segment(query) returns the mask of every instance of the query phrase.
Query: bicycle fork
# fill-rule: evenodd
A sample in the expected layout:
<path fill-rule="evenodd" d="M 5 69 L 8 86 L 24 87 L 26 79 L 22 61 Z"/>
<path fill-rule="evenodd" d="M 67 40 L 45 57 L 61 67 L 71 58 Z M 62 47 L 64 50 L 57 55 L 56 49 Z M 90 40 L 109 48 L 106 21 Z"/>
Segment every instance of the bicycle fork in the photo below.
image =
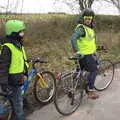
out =
<path fill-rule="evenodd" d="M 88 95 L 88 82 L 87 78 L 88 80 L 88 75 L 91 73 L 87 72 L 84 72 L 86 73 L 81 73 L 83 74 L 82 79 L 83 79 L 82 84 L 83 84 L 83 88 Z"/>
<path fill-rule="evenodd" d="M 72 84 L 72 89 L 70 93 L 68 94 L 71 94 L 71 105 L 74 105 L 74 103 L 75 97 L 74 99 L 75 95 L 75 91 L 76 92 L 78 88 L 77 89 L 79 83 L 80 84 L 79 82 L 81 81 L 79 79 L 81 75 L 81 72 L 78 72 L 74 80 L 73 78 L 72 81 L 73 79 Z"/>
<path fill-rule="evenodd" d="M 48 84 L 46 83 L 43 77 L 40 73 L 37 73 L 38 79 L 41 87 L 44 88 L 49 88 Z"/>

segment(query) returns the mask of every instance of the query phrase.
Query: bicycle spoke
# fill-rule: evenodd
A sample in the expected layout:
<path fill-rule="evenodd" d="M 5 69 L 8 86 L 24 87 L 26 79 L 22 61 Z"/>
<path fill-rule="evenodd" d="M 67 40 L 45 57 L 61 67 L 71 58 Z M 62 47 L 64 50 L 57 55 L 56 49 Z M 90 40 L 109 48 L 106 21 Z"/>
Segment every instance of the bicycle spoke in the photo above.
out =
<path fill-rule="evenodd" d="M 76 82 L 73 82 L 72 74 L 72 72 L 70 76 L 70 73 L 68 77 L 67 75 L 67 79 L 63 77 L 60 82 L 59 85 L 58 84 L 56 90 L 55 94 L 55 98 L 54 103 L 55 101 L 55 106 L 58 112 L 63 115 L 69 115 L 73 113 L 79 106 L 81 102 L 82 98 L 82 91 L 81 93 L 80 89 L 77 89 Z"/>
<path fill-rule="evenodd" d="M 95 82 L 94 86 L 95 84 L 95 89 L 98 90 L 103 90 L 107 88 L 111 83 L 113 79 L 114 75 L 114 67 L 110 61 L 108 60 L 102 60 L 101 63 L 99 70 L 99 73 L 96 78 Z"/>
<path fill-rule="evenodd" d="M 45 104 L 51 101 L 54 95 L 55 89 L 55 79 L 52 73 L 47 71 L 46 72 L 42 72 L 42 78 L 40 78 L 35 81 L 34 88 L 34 93 L 35 97 L 38 101 L 39 102 L 43 104 Z M 41 79 L 43 80 L 40 80 Z"/>

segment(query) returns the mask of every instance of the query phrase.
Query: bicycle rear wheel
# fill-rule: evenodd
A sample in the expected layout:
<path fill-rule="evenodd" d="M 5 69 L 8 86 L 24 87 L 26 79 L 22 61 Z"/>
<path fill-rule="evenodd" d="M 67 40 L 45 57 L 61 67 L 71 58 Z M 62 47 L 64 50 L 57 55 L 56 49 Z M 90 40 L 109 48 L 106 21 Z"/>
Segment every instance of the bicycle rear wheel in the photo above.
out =
<path fill-rule="evenodd" d="M 12 108 L 11 103 L 7 98 L 2 95 L 1 97 L 0 95 L 0 120 L 15 120 L 15 119 Z"/>
<path fill-rule="evenodd" d="M 55 91 L 55 79 L 54 75 L 50 72 L 48 71 L 44 71 L 44 72 L 37 74 L 37 79 L 36 79 L 34 84 L 33 87 L 33 92 L 35 96 L 36 100 L 42 104 L 46 104 L 50 102 L 51 102 L 52 99 L 54 95 Z"/>
<path fill-rule="evenodd" d="M 15 118 L 12 110 L 11 110 L 7 112 L 4 116 L 5 119 L 2 120 L 15 120 Z"/>
<path fill-rule="evenodd" d="M 101 91 L 106 89 L 107 88 L 108 88 L 112 81 L 114 77 L 114 66 L 110 60 L 104 60 L 106 59 L 102 60 L 101 59 L 98 70 L 98 74 L 96 78 L 95 83 L 94 85 L 96 90 Z"/>
<path fill-rule="evenodd" d="M 78 107 L 79 107 L 82 100 L 82 89 L 80 89 L 80 86 L 78 90 L 77 86 L 78 80 L 74 79 L 73 78 L 73 73 L 70 74 L 69 72 L 67 76 L 66 74 L 66 76 L 61 78 L 60 80 L 59 78 L 59 83 L 60 84 L 56 85 L 56 89 L 55 93 L 54 102 L 56 108 L 59 113 L 63 115 L 67 115 L 66 116 L 71 114 L 76 111 Z"/>

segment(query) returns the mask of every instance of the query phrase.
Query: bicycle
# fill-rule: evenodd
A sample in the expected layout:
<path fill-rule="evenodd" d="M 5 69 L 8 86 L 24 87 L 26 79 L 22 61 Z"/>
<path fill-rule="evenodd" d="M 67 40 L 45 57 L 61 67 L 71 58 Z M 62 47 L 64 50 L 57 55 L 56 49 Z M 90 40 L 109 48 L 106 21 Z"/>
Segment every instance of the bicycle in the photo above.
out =
<path fill-rule="evenodd" d="M 28 87 L 29 83 L 33 80 L 34 80 L 33 89 L 33 93 L 37 101 L 42 104 L 46 104 L 50 102 L 51 102 L 52 99 L 54 95 L 55 89 L 55 80 L 56 80 L 52 72 L 48 71 L 38 72 L 35 66 L 36 63 L 47 63 L 47 61 L 45 61 L 39 58 L 35 59 L 31 59 L 30 61 L 27 61 L 32 63 L 32 69 L 30 73 L 29 71 L 28 78 L 29 79 L 25 80 L 24 84 L 21 88 L 23 94 L 23 96 Z M 34 79 L 35 77 L 35 81 Z"/>
<path fill-rule="evenodd" d="M 103 59 L 101 58 L 101 54 L 102 52 L 107 53 L 109 52 L 103 47 L 105 46 L 99 46 L 96 48 L 98 49 L 96 50 L 101 52 L 99 56 L 97 53 L 96 59 L 98 64 L 98 73 L 94 84 L 94 88 L 98 91 L 102 91 L 108 88 L 112 82 L 114 78 L 114 72 L 115 70 L 114 65 L 111 60 L 107 59 Z"/>
<path fill-rule="evenodd" d="M 27 62 L 32 63 L 32 67 L 30 72 L 28 74 L 27 80 L 25 80 L 23 85 L 21 87 L 21 93 L 23 97 L 26 96 L 26 92 L 28 88 L 30 83 L 33 81 L 33 93 L 37 101 L 42 104 L 46 104 L 50 102 L 51 102 L 52 99 L 54 95 L 55 91 L 55 78 L 54 76 L 50 71 L 38 72 L 36 66 L 35 67 L 36 63 L 47 63 L 46 61 L 42 60 L 39 58 L 35 59 L 32 59 Z M 8 110 L 8 117 L 9 119 L 6 120 L 14 120 L 10 118 L 13 116 L 12 115 L 13 112 L 12 107 L 9 107 L 10 110 Z M 9 104 L 9 106 L 11 106 L 11 102 L 10 101 L 7 97 L 7 96 L 1 93 L 0 92 L 0 96 L 4 97 L 6 101 L 5 103 L 8 102 Z"/>
<path fill-rule="evenodd" d="M 0 91 L 0 120 L 14 120 L 14 116 L 12 108 L 12 104 L 8 97 L 9 96 L 5 93 L 1 93 Z"/>
<path fill-rule="evenodd" d="M 54 99 L 54 103 L 57 111 L 61 114 L 67 116 L 65 115 L 69 115 L 76 111 L 77 109 L 80 105 L 82 101 L 84 90 L 86 94 L 88 92 L 87 85 L 87 78 L 88 72 L 83 69 L 80 68 L 79 61 L 82 58 L 79 56 L 74 56 L 69 58 L 70 60 L 75 61 L 76 67 L 71 70 L 66 71 L 62 73 L 61 73 L 57 76 L 58 80 L 58 84 L 56 85 L 56 89 Z M 111 83 L 114 77 L 114 66 L 110 60 L 105 60 L 99 60 L 98 66 L 99 66 L 98 70 L 98 74 L 96 78 L 95 89 L 99 91 L 101 91 L 107 88 Z M 101 80 L 104 80 L 105 77 L 109 77 L 108 81 L 104 82 Z M 108 69 L 109 74 L 106 74 L 106 72 Z M 102 85 L 98 85 L 102 83 Z"/>

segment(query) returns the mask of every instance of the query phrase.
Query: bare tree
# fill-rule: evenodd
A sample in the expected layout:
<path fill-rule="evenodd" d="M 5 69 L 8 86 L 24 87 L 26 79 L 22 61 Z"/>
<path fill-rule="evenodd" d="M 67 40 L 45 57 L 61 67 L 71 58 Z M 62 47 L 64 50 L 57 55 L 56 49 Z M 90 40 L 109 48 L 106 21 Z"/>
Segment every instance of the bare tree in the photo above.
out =
<path fill-rule="evenodd" d="M 6 15 L 7 15 L 9 7 L 10 1 L 8 0 L 7 2 L 6 11 Z"/>
<path fill-rule="evenodd" d="M 22 8 L 20 7 L 23 7 L 23 0 L 6 0 L 6 4 L 4 5 L 0 5 L 0 9 L 2 9 L 6 14 L 7 15 L 8 13 L 12 13 L 15 12 L 13 13 L 21 12 Z"/>
<path fill-rule="evenodd" d="M 79 2 L 80 9 L 81 11 L 86 8 L 91 8 L 94 1 L 95 0 L 78 0 Z"/>
<path fill-rule="evenodd" d="M 96 0 L 55 0 L 55 5 L 57 2 L 61 2 L 67 4 L 72 10 L 74 8 L 75 4 L 78 4 L 79 6 L 79 11 L 81 11 L 86 8 L 91 8 L 94 1 L 98 1 Z"/>
<path fill-rule="evenodd" d="M 19 7 L 20 1 L 19 0 L 15 0 L 13 4 L 14 8 L 13 6 L 12 11 L 14 11 L 16 14 Z"/>
<path fill-rule="evenodd" d="M 120 0 L 103 0 L 105 1 L 112 4 L 118 9 L 118 10 L 120 14 Z"/>
<path fill-rule="evenodd" d="M 74 9 L 74 5 L 77 4 L 79 5 L 79 11 L 81 11 L 86 8 L 91 8 L 94 2 L 99 1 L 100 2 L 104 1 L 114 5 L 118 10 L 120 14 L 120 0 L 54 0 L 56 5 L 59 1 L 60 2 L 64 3 L 69 6 L 72 11 Z"/>
<path fill-rule="evenodd" d="M 23 7 L 24 1 L 25 0 L 22 0 L 21 11 L 21 15 L 22 13 Z"/>

